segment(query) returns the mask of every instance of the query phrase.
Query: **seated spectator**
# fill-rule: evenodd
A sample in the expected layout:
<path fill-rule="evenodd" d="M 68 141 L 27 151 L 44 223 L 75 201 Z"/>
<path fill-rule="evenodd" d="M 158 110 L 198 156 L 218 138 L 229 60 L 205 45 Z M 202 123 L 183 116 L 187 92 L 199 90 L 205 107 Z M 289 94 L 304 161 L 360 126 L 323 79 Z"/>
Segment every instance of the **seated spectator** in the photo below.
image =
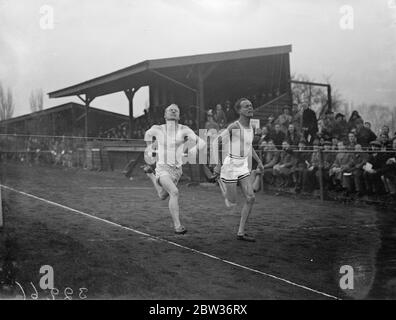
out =
<path fill-rule="evenodd" d="M 390 137 L 389 136 L 390 131 L 389 126 L 384 125 L 380 131 L 380 134 L 385 134 L 389 140 Z"/>
<path fill-rule="evenodd" d="M 324 189 L 329 190 L 333 188 L 329 174 L 331 168 L 334 162 L 336 157 L 336 153 L 332 152 L 332 142 L 328 141 L 325 141 L 323 145 L 324 146 L 323 159 L 323 164 L 322 173 Z M 318 182 L 319 180 L 319 172 L 316 173 L 317 179 Z"/>
<path fill-rule="evenodd" d="M 351 150 L 355 150 L 355 147 L 357 143 L 357 139 L 354 133 L 352 132 L 351 131 L 348 135 L 348 141 L 346 147 L 347 149 Z"/>
<path fill-rule="evenodd" d="M 395 199 L 396 197 L 396 138 L 394 138 L 392 144 L 392 151 L 389 155 L 389 158 L 386 163 L 384 171 L 383 180 L 386 191 L 390 194 L 393 199 Z"/>
<path fill-rule="evenodd" d="M 385 151 L 391 148 L 390 142 L 387 134 L 383 133 L 381 133 L 378 138 L 378 140 L 381 144 L 381 150 L 384 151 Z"/>
<path fill-rule="evenodd" d="M 283 111 L 283 113 L 276 119 L 275 124 L 279 124 L 281 126 L 281 130 L 286 133 L 290 123 L 292 122 L 292 117 L 290 114 L 290 110 L 288 106 L 284 106 Z"/>
<path fill-rule="evenodd" d="M 329 139 L 331 135 L 330 131 L 326 128 L 325 123 L 326 122 L 322 119 L 318 120 L 318 131 L 316 135 L 319 139 L 323 139 L 325 140 Z"/>
<path fill-rule="evenodd" d="M 288 142 L 284 141 L 282 144 L 282 151 L 280 152 L 279 161 L 273 168 L 273 172 L 274 176 L 278 179 L 278 183 L 279 187 L 286 187 L 290 185 L 292 173 L 293 173 L 292 169 L 295 165 L 296 159 L 290 146 Z"/>
<path fill-rule="evenodd" d="M 207 114 L 207 122 L 205 124 L 205 129 L 209 131 L 210 130 L 214 130 L 218 131 L 220 130 L 220 126 L 219 125 L 214 119 L 213 115 L 213 111 L 211 110 L 209 110 Z"/>
<path fill-rule="evenodd" d="M 385 153 L 381 153 L 381 143 L 378 141 L 374 141 L 370 143 L 372 151 L 377 151 L 376 153 L 372 153 L 369 157 L 368 161 L 363 167 L 364 172 L 363 176 L 366 189 L 368 195 L 372 195 L 374 194 L 379 195 L 385 192 L 384 187 L 381 178 L 385 168 L 386 162 L 388 159 L 388 155 Z"/>
<path fill-rule="evenodd" d="M 286 139 L 291 146 L 296 148 L 299 143 L 301 138 L 297 131 L 296 130 L 293 124 L 290 124 L 287 131 L 286 135 Z M 305 141 L 304 142 L 305 144 Z"/>
<path fill-rule="evenodd" d="M 286 137 L 284 132 L 281 130 L 281 126 L 279 124 L 275 124 L 274 128 L 274 132 L 271 135 L 273 141 L 278 150 L 281 150 L 282 148 L 282 144 Z"/>
<path fill-rule="evenodd" d="M 362 146 L 356 143 L 355 148 L 356 153 L 353 154 L 352 164 L 350 168 L 350 175 L 344 175 L 344 183 L 349 194 L 353 192 L 353 186 L 358 196 L 362 196 L 364 192 L 363 191 L 363 180 L 362 182 L 363 174 L 363 167 L 367 162 L 369 155 L 363 152 Z M 352 184 L 353 181 L 353 185 Z"/>
<path fill-rule="evenodd" d="M 331 140 L 332 146 L 331 145 L 331 150 L 335 151 L 338 150 L 338 141 L 339 143 L 338 137 L 334 136 L 333 136 Z"/>
<path fill-rule="evenodd" d="M 275 129 L 274 130 L 275 124 L 275 119 L 273 115 L 270 115 L 268 118 L 268 120 L 266 126 L 267 127 L 270 134 L 272 134 L 273 133 Z"/>
<path fill-rule="evenodd" d="M 363 120 L 359 119 L 355 121 L 356 127 L 356 139 L 357 143 L 361 145 L 364 148 L 368 147 L 371 141 L 373 141 L 377 138 L 375 134 L 370 129 L 363 125 Z"/>
<path fill-rule="evenodd" d="M 307 176 L 305 172 L 306 171 L 311 157 L 309 152 L 303 152 L 306 151 L 306 144 L 304 140 L 301 140 L 298 144 L 298 148 L 299 152 L 295 154 L 296 161 L 293 170 L 293 180 L 295 184 L 295 189 L 296 193 L 298 193 L 303 189 L 305 189 L 304 186 L 307 182 L 306 183 L 305 179 Z"/>
<path fill-rule="evenodd" d="M 270 134 L 267 127 L 265 125 L 263 128 L 262 126 L 261 133 L 261 137 L 259 141 L 259 142 L 260 147 L 263 143 L 264 142 L 268 143 L 271 138 Z"/>
<path fill-rule="evenodd" d="M 277 148 L 275 146 L 273 140 L 269 140 L 266 146 L 263 150 L 263 160 L 262 158 L 264 168 L 263 177 L 263 181 L 268 184 L 273 184 L 274 180 L 273 172 L 273 168 L 279 161 L 279 152 Z"/>
<path fill-rule="evenodd" d="M 344 187 L 343 182 L 343 175 L 344 173 L 348 173 L 351 167 L 353 158 L 351 153 L 342 152 L 345 151 L 345 146 L 343 142 L 339 140 L 338 145 L 338 149 L 339 153 L 337 153 L 335 160 L 330 169 L 329 174 L 332 181 L 334 185 L 340 187 Z"/>

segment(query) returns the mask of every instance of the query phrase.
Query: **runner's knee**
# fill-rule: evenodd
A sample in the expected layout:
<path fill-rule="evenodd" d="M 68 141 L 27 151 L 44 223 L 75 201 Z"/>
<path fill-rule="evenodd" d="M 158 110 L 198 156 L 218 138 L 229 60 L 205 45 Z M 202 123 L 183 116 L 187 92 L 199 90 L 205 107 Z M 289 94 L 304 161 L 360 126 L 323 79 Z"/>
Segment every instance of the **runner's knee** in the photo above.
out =
<path fill-rule="evenodd" d="M 179 191 L 176 187 L 175 189 L 169 192 L 169 195 L 172 197 L 178 197 L 179 195 Z"/>
<path fill-rule="evenodd" d="M 254 193 L 252 194 L 248 194 L 246 197 L 246 199 L 247 203 L 252 204 L 255 202 L 255 195 Z"/>

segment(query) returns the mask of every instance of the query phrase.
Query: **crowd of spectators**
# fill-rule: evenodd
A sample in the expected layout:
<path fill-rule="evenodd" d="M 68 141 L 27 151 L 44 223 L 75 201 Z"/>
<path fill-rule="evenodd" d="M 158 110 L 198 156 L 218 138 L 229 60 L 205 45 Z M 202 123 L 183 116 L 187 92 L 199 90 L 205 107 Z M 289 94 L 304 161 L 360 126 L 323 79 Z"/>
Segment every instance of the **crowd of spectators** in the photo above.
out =
<path fill-rule="evenodd" d="M 293 188 L 297 193 L 304 192 L 312 192 L 318 188 L 321 178 L 325 190 L 339 192 L 348 197 L 353 196 L 361 197 L 374 195 L 379 196 L 387 194 L 396 199 L 396 134 L 391 136 L 389 126 L 383 126 L 377 136 L 371 129 L 371 124 L 364 121 L 357 111 L 353 111 L 348 121 L 345 115 L 329 111 L 318 120 L 315 112 L 306 103 L 300 106 L 294 104 L 292 108 L 285 106 L 282 114 L 277 117 L 270 116 L 263 127 L 256 129 L 254 143 L 256 149 L 261 153 L 264 166 L 263 180 L 265 186 L 272 185 L 279 189 L 286 188 Z"/>

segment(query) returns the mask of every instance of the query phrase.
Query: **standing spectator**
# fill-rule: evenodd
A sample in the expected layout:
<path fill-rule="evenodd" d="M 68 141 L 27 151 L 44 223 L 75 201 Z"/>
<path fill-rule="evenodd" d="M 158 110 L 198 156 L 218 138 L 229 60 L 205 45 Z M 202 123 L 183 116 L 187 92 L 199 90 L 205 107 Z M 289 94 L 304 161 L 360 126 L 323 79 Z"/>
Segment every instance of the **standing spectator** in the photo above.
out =
<path fill-rule="evenodd" d="M 304 103 L 303 105 L 302 124 L 302 128 L 304 135 L 305 140 L 309 143 L 313 143 L 312 142 L 318 130 L 317 122 L 317 118 L 315 112 L 311 109 L 307 103 Z"/>
<path fill-rule="evenodd" d="M 303 185 L 303 191 L 306 192 L 311 192 L 314 190 L 314 186 L 316 181 L 316 176 L 318 176 L 319 178 L 318 171 L 320 163 L 319 154 L 319 150 L 320 148 L 318 139 L 313 142 L 313 151 L 307 164 L 307 170 L 304 171 L 304 175 L 305 175 L 304 179 L 305 183 Z"/>
<path fill-rule="evenodd" d="M 224 128 L 227 122 L 226 116 L 222 108 L 221 104 L 217 104 L 216 107 L 215 111 L 213 115 L 214 116 L 214 120 L 218 123 L 221 129 Z"/>
<path fill-rule="evenodd" d="M 288 106 L 284 106 L 283 111 L 284 112 L 280 115 L 279 116 L 275 122 L 275 123 L 280 125 L 282 130 L 282 131 L 286 133 L 289 125 L 292 121 L 292 117 L 290 114 L 290 110 Z"/>
<path fill-rule="evenodd" d="M 348 131 L 348 125 L 343 114 L 339 113 L 335 116 L 335 122 L 332 134 L 333 136 L 337 136 L 338 139 L 341 140 L 345 139 L 347 135 Z"/>
<path fill-rule="evenodd" d="M 285 140 L 286 137 L 284 132 L 281 129 L 281 128 L 280 124 L 275 124 L 273 133 L 271 136 L 278 150 L 281 150 L 282 148 L 282 144 Z"/>
<path fill-rule="evenodd" d="M 364 148 L 368 147 L 371 141 L 377 140 L 377 136 L 367 127 L 363 125 L 363 120 L 359 119 L 356 122 L 356 139 L 358 144 L 359 144 Z"/>
<path fill-rule="evenodd" d="M 225 111 L 226 119 L 227 123 L 230 123 L 236 120 L 238 116 L 237 115 L 234 108 L 231 105 L 230 101 L 227 100 L 225 103 Z"/>
<path fill-rule="evenodd" d="M 300 132 L 302 127 L 302 113 L 303 111 L 301 107 L 297 104 L 293 104 L 292 115 L 292 123 L 298 132 Z"/>
<path fill-rule="evenodd" d="M 357 110 L 353 111 L 348 122 L 348 129 L 350 130 L 354 128 L 356 128 L 356 122 L 357 120 L 361 120 L 363 121 L 361 116 L 359 114 Z"/>

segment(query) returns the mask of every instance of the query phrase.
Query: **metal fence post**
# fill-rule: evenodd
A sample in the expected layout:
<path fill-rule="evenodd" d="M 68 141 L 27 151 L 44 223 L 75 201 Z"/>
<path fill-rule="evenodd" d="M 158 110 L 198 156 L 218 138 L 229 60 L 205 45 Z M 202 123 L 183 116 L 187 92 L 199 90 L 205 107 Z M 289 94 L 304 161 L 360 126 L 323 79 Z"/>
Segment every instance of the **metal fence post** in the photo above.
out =
<path fill-rule="evenodd" d="M 319 169 L 318 167 L 319 173 L 319 177 L 320 195 L 320 200 L 323 201 L 324 201 L 324 193 L 323 176 L 323 157 L 322 148 L 320 147 L 318 151 L 319 165 Z"/>

